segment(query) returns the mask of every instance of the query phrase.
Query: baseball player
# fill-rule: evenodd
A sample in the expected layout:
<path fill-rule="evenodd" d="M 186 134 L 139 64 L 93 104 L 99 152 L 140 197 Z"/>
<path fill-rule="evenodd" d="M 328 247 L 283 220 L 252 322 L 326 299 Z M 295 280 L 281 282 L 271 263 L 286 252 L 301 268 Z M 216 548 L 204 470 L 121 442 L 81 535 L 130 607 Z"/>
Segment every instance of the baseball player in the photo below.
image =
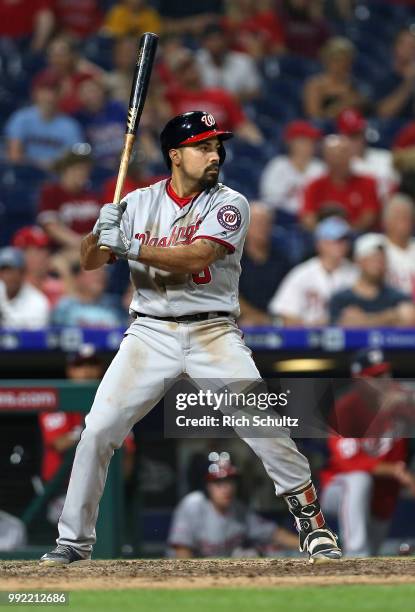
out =
<path fill-rule="evenodd" d="M 100 267 L 115 257 L 128 259 L 134 291 L 130 309 L 134 321 L 128 329 L 117 353 L 101 382 L 77 448 L 65 504 L 59 523 L 59 535 L 56 548 L 42 557 L 41 562 L 48 565 L 63 564 L 90 558 L 94 542 L 99 500 L 103 492 L 108 465 L 115 448 L 119 448 L 130 429 L 154 407 L 164 394 L 164 381 L 185 374 L 194 379 L 259 381 L 260 375 L 234 319 L 239 315 L 238 288 L 241 255 L 249 220 L 249 205 L 244 196 L 218 182 L 219 170 L 225 159 L 224 143 L 232 134 L 219 129 L 213 116 L 205 111 L 192 111 L 170 119 L 161 134 L 161 149 L 172 177 L 127 195 L 120 205 L 108 204 L 103 207 L 93 231 L 82 240 L 81 263 L 86 270 Z M 311 562 L 339 559 L 341 555 L 336 536 L 327 526 L 316 496 L 307 459 L 300 453 L 285 429 L 275 438 L 244 438 L 260 459 L 275 484 L 276 495 L 284 495 L 299 532 L 300 549 L 308 553 Z M 101 245 L 108 246 L 111 252 L 100 250 Z"/>
<path fill-rule="evenodd" d="M 352 375 L 359 378 L 352 389 L 338 400 L 335 407 L 333 424 L 336 430 L 328 439 L 329 461 L 321 474 L 322 496 L 322 507 L 326 513 L 337 515 L 345 555 L 350 556 L 365 556 L 378 554 L 381 545 L 387 534 L 389 525 L 396 506 L 400 489 L 404 486 L 415 496 L 415 479 L 406 466 L 408 455 L 408 439 L 398 436 L 397 427 L 402 427 L 402 419 L 412 422 L 413 404 L 408 391 L 396 381 L 383 379 L 389 377 L 390 365 L 380 349 L 369 349 L 359 352 L 354 358 L 352 364 Z"/>
<path fill-rule="evenodd" d="M 278 527 L 275 523 L 264 519 L 249 509 L 236 498 L 237 479 L 240 471 L 233 465 L 227 452 L 211 452 L 208 457 L 210 462 L 206 471 L 204 490 L 193 491 L 184 497 L 175 510 L 168 539 L 169 555 L 179 558 L 200 557 L 257 556 L 265 553 L 270 546 L 294 550 L 297 546 L 297 539 L 293 533 L 283 528 Z"/>

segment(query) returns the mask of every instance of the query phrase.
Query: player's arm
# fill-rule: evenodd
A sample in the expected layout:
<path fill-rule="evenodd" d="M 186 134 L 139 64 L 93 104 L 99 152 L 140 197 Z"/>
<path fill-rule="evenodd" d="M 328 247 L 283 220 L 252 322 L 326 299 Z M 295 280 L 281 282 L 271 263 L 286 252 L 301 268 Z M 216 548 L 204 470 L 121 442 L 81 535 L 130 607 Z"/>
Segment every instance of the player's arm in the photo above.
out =
<path fill-rule="evenodd" d="M 180 273 L 198 274 L 217 260 L 225 257 L 229 250 L 223 245 L 208 239 L 200 239 L 188 245 L 182 245 L 164 248 L 160 247 L 142 246 L 137 260 L 152 267 L 169 272 Z"/>
<path fill-rule="evenodd" d="M 111 252 L 101 250 L 98 245 L 98 236 L 91 233 L 82 239 L 80 250 L 80 261 L 81 265 L 84 270 L 94 270 L 109 262 L 111 256 Z"/>

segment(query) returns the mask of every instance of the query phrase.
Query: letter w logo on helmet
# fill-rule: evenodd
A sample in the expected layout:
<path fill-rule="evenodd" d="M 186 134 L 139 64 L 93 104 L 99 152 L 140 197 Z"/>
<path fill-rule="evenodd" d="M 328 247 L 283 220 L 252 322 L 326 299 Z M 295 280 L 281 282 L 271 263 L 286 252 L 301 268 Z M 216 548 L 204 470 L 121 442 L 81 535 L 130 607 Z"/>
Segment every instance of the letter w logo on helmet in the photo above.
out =
<path fill-rule="evenodd" d="M 215 120 L 212 114 L 206 114 L 201 117 L 201 121 L 206 124 L 206 126 L 210 127 L 214 125 L 215 124 Z"/>

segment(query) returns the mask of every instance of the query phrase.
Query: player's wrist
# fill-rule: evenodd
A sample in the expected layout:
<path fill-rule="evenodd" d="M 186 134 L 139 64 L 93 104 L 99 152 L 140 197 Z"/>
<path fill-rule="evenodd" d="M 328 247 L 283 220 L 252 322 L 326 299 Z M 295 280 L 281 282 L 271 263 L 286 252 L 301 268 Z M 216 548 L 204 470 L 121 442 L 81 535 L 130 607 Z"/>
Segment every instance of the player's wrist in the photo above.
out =
<path fill-rule="evenodd" d="M 137 261 L 139 257 L 141 248 L 141 243 L 139 239 L 133 238 L 130 243 L 129 249 L 127 254 L 127 258 L 130 260 Z"/>

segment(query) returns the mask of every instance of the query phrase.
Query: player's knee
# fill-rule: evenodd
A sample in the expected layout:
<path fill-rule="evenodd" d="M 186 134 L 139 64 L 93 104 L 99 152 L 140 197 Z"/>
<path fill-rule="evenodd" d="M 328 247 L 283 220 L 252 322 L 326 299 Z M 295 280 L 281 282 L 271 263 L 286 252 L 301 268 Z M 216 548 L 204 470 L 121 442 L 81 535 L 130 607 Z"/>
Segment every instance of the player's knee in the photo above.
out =
<path fill-rule="evenodd" d="M 112 424 L 103 422 L 101 423 L 87 425 L 82 435 L 83 442 L 93 446 L 97 452 L 108 450 L 112 450 L 121 446 L 122 442 L 122 436 L 117 432 L 117 428 Z"/>

